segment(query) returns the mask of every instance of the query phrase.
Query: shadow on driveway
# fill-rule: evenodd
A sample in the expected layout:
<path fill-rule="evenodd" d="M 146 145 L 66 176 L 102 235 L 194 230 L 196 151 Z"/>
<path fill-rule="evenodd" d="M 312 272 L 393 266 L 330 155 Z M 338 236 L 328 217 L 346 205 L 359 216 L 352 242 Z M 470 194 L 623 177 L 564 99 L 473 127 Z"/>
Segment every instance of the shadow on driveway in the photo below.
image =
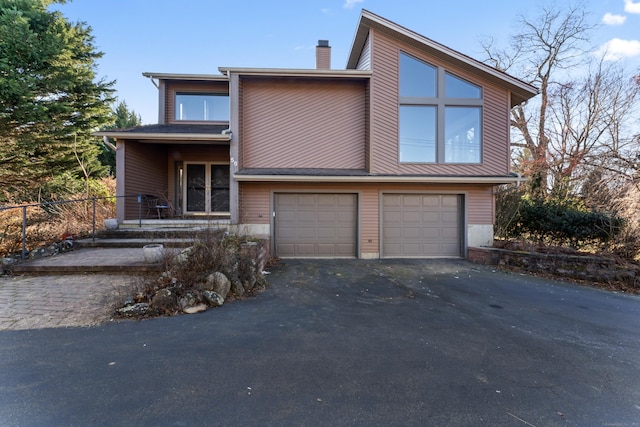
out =
<path fill-rule="evenodd" d="M 530 425 L 637 425 L 640 415 L 640 298 L 500 272 L 458 260 L 287 260 L 270 271 L 270 288 L 255 298 L 221 307 L 198 315 L 111 324 L 99 328 L 59 329 L 0 332 L 0 425 L 88 425 L 103 424 L 152 425 Z"/>

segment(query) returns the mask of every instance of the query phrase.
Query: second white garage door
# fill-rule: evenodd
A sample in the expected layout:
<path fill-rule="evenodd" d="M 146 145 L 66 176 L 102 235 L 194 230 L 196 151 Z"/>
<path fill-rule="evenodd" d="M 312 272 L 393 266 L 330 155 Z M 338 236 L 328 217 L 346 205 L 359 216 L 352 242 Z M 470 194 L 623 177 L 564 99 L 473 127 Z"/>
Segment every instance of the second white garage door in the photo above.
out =
<path fill-rule="evenodd" d="M 382 232 L 382 257 L 457 257 L 461 255 L 461 195 L 413 194 L 384 194 L 382 212 L 383 219 Z"/>
<path fill-rule="evenodd" d="M 357 248 L 357 194 L 289 193 L 277 193 L 274 197 L 275 216 L 274 221 L 275 234 L 274 238 L 275 250 L 275 255 L 279 257 L 355 257 Z"/>

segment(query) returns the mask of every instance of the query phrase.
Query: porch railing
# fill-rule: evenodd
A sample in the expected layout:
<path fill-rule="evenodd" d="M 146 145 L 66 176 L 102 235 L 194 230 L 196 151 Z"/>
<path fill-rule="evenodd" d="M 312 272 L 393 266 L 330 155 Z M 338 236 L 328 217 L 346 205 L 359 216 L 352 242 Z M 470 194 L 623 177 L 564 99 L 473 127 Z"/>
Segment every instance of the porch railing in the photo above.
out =
<path fill-rule="evenodd" d="M 27 212 L 28 208 L 40 208 L 46 211 L 56 206 L 76 203 L 91 202 L 91 228 L 90 233 L 92 240 L 96 240 L 96 208 L 98 200 L 114 200 L 120 198 L 134 198 L 138 204 L 138 222 L 141 228 L 144 211 L 146 217 L 149 210 L 148 199 L 149 195 L 141 194 L 135 194 L 133 195 L 97 197 L 74 199 L 46 202 L 7 206 L 0 206 L 0 211 L 4 211 L 16 209 L 20 209 L 22 214 L 21 247 L 21 259 L 26 259 L 27 255 Z M 166 205 L 157 205 L 153 209 L 165 209 Z"/>

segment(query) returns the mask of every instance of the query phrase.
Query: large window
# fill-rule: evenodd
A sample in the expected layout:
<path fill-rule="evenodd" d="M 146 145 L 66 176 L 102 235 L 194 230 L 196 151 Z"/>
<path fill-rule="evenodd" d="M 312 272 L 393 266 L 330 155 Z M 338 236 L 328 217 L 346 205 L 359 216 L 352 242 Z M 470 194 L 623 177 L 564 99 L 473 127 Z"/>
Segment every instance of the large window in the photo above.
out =
<path fill-rule="evenodd" d="M 400 54 L 399 108 L 399 160 L 404 163 L 480 163 L 482 147 L 482 90 L 478 86 L 447 72 L 442 68 L 433 66 L 403 53 Z"/>
<path fill-rule="evenodd" d="M 229 121 L 229 96 L 225 94 L 180 93 L 176 93 L 175 100 L 175 120 L 192 121 Z"/>

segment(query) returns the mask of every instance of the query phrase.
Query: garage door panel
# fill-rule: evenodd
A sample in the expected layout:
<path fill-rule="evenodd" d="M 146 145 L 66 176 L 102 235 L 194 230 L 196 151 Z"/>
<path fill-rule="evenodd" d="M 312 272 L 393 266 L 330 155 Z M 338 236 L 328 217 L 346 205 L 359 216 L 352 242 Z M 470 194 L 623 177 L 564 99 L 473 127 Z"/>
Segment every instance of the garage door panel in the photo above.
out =
<path fill-rule="evenodd" d="M 423 224 L 424 223 L 433 223 L 437 224 L 441 223 L 442 217 L 440 212 L 424 211 L 425 212 L 417 212 L 418 215 L 422 214 L 421 215 Z"/>
<path fill-rule="evenodd" d="M 406 212 L 402 212 L 402 220 L 405 224 L 410 223 L 414 223 L 418 224 L 421 222 L 420 219 L 421 216 L 419 211 L 404 211 Z"/>
<path fill-rule="evenodd" d="M 405 195 L 404 199 L 401 201 L 400 206 L 405 207 L 416 207 L 421 206 L 422 202 L 422 196 L 420 195 Z"/>
<path fill-rule="evenodd" d="M 442 207 L 446 208 L 447 207 L 451 207 L 458 208 L 458 196 L 450 195 L 448 196 L 444 195 L 446 196 L 442 196 Z"/>
<path fill-rule="evenodd" d="M 386 257 L 456 256 L 460 256 L 461 250 L 460 196 L 456 195 L 421 194 L 384 194 L 382 205 L 382 254 Z"/>
<path fill-rule="evenodd" d="M 422 196 L 421 197 L 421 206 L 426 207 L 439 207 L 440 205 L 440 198 L 439 196 L 431 195 L 424 195 Z"/>
<path fill-rule="evenodd" d="M 350 257 L 356 257 L 357 240 L 357 194 L 343 193 L 278 193 L 274 197 L 276 215 L 274 223 L 275 227 L 274 244 L 277 256 L 284 257 L 331 257 L 335 256 Z"/>

